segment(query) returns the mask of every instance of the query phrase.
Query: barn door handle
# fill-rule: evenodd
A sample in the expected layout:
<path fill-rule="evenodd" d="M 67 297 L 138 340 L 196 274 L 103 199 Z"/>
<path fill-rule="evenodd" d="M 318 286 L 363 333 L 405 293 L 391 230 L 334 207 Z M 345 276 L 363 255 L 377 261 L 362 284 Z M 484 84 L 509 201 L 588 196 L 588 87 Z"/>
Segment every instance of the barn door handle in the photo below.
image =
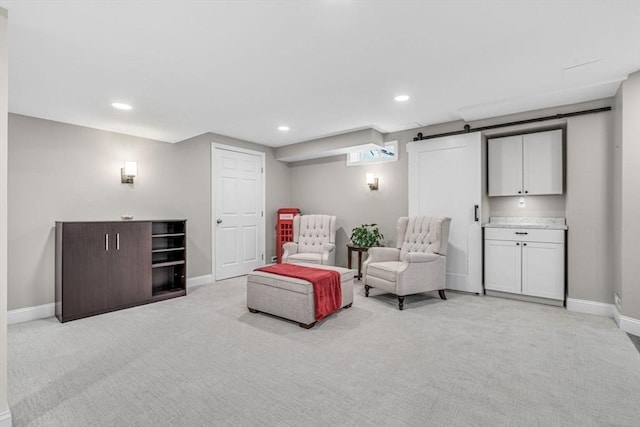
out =
<path fill-rule="evenodd" d="M 478 213 L 479 207 L 479 205 L 474 205 L 474 219 L 477 223 L 479 220 Z"/>

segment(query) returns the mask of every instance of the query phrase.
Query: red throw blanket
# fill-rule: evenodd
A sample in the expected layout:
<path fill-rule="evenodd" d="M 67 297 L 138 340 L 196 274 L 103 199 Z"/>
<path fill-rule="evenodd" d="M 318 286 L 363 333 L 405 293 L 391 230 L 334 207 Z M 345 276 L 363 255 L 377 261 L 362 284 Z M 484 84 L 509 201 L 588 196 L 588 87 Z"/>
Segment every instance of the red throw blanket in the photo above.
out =
<path fill-rule="evenodd" d="M 308 281 L 312 284 L 314 292 L 315 312 L 316 321 L 319 321 L 340 308 L 342 300 L 340 280 L 340 274 L 336 271 L 307 267 L 291 264 L 284 263 L 258 268 L 255 271 L 261 271 L 278 275 L 302 279 Z"/>

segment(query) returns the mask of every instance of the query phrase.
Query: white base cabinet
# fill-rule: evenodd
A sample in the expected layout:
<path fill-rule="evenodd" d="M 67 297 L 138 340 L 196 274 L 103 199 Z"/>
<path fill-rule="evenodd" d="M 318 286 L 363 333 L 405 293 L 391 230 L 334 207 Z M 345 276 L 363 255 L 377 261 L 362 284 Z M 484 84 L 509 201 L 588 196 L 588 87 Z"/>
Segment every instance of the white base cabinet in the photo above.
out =
<path fill-rule="evenodd" d="M 522 229 L 505 228 L 485 228 L 485 289 L 490 290 L 530 296 L 564 301 L 565 295 L 565 238 L 563 230 Z"/>

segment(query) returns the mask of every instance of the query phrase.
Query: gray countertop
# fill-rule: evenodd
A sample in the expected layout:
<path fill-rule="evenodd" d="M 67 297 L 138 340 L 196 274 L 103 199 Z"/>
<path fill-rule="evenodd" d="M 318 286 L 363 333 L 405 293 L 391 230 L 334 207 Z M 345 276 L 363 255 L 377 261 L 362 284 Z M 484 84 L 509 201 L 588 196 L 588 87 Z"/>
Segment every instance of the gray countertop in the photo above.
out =
<path fill-rule="evenodd" d="M 490 217 L 489 222 L 481 225 L 486 228 L 518 228 L 541 229 L 564 230 L 568 229 L 565 218 L 535 217 Z"/>

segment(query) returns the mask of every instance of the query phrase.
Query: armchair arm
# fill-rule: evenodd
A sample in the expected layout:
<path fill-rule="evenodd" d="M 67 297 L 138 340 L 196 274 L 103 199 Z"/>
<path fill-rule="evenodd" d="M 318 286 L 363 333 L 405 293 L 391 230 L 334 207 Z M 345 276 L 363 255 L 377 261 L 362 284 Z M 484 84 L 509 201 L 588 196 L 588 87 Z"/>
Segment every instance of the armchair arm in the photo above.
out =
<path fill-rule="evenodd" d="M 333 251 L 335 248 L 335 244 L 329 243 L 323 245 L 323 252 L 327 252 L 326 253 Z"/>
<path fill-rule="evenodd" d="M 411 263 L 418 263 L 431 262 L 435 261 L 442 256 L 434 253 L 410 252 L 404 255 L 404 261 Z"/>
<path fill-rule="evenodd" d="M 324 265 L 335 265 L 335 244 L 331 243 L 328 243 L 323 245 L 322 261 L 320 262 Z"/>
<path fill-rule="evenodd" d="M 289 256 L 298 253 L 298 244 L 294 242 L 285 242 L 283 246 L 282 262 L 287 262 Z"/>
<path fill-rule="evenodd" d="M 396 248 L 384 247 L 372 247 L 368 249 L 368 257 L 366 263 L 373 262 L 394 261 L 398 261 L 399 259 L 400 250 Z"/>
<path fill-rule="evenodd" d="M 362 276 L 365 281 L 367 276 L 368 267 L 370 263 L 389 261 L 399 261 L 400 250 L 396 248 L 388 247 L 372 247 L 367 250 L 368 255 L 366 259 L 362 265 Z"/>

